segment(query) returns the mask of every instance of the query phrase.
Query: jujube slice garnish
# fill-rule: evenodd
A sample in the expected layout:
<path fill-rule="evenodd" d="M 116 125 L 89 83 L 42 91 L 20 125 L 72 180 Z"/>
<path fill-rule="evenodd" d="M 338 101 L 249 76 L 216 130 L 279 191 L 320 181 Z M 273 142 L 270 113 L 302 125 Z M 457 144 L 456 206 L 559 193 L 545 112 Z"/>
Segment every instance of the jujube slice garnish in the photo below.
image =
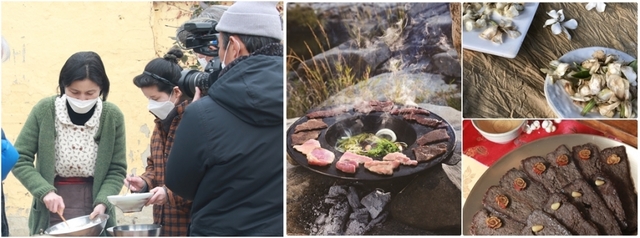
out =
<path fill-rule="evenodd" d="M 509 202 L 509 199 L 504 195 L 497 195 L 496 197 L 496 201 L 499 206 L 504 209 L 508 206 Z"/>
<path fill-rule="evenodd" d="M 568 156 L 564 154 L 561 155 L 556 158 L 556 162 L 558 165 L 559 166 L 563 166 L 568 164 L 569 162 Z"/>
<path fill-rule="evenodd" d="M 498 217 L 492 216 L 491 216 L 486 219 L 486 223 L 489 228 L 496 229 L 501 227 L 502 225 L 501 221 Z"/>
<path fill-rule="evenodd" d="M 546 169 L 546 167 L 543 163 L 539 162 L 535 164 L 534 163 L 533 170 L 536 174 L 542 174 Z"/>
<path fill-rule="evenodd" d="M 523 178 L 516 178 L 513 183 L 514 187 L 517 191 L 520 191 L 526 188 L 527 185 Z"/>
<path fill-rule="evenodd" d="M 579 151 L 578 156 L 579 154 L 580 159 L 584 160 L 588 160 L 590 158 L 591 152 L 590 150 L 586 149 L 581 149 L 583 150 Z"/>
<path fill-rule="evenodd" d="M 613 154 L 611 155 L 607 158 L 606 163 L 610 165 L 614 165 L 619 163 L 621 159 L 617 154 Z"/>

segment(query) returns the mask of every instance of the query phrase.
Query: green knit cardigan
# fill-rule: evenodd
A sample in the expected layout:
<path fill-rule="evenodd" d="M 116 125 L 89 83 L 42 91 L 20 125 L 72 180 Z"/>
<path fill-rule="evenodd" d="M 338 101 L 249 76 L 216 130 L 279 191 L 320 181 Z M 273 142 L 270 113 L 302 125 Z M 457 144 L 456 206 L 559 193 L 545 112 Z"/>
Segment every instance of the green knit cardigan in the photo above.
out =
<path fill-rule="evenodd" d="M 20 155 L 19 159 L 12 171 L 15 176 L 27 189 L 33 195 L 33 199 L 29 219 L 30 235 L 40 234 L 49 227 L 49 211 L 43 202 L 43 198 L 48 192 L 57 190 L 53 185 L 55 176 L 55 140 L 56 136 L 55 123 L 55 108 L 54 104 L 56 96 L 52 96 L 43 99 L 36 104 L 30 113 L 14 145 Z M 122 189 L 127 170 L 126 155 L 125 127 L 123 114 L 114 104 L 107 102 L 102 102 L 103 107 L 98 131 L 94 138 L 98 145 L 98 149 L 94 175 L 92 194 L 94 199 L 93 207 L 101 203 L 107 206 L 106 212 L 110 217 L 107 223 L 107 227 L 116 225 L 114 206 L 107 200 L 107 196 L 119 194 Z"/>

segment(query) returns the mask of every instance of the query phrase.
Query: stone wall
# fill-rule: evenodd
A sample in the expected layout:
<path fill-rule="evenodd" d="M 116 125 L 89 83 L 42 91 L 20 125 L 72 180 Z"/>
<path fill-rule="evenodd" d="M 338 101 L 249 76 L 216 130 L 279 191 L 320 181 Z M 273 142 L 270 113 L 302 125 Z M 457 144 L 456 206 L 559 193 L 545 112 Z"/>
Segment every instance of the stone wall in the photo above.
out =
<path fill-rule="evenodd" d="M 11 46 L 11 58 L 2 64 L 2 126 L 9 140 L 14 142 L 22 127 L 31 109 L 40 99 L 58 93 L 57 84 L 60 69 L 68 57 L 77 51 L 94 51 L 101 56 L 111 83 L 111 87 L 108 101 L 117 104 L 125 116 L 128 167 L 143 171 L 146 164 L 146 158 L 149 153 L 149 139 L 154 126 L 153 117 L 146 108 L 148 100 L 132 82 L 133 77 L 141 73 L 144 67 L 150 60 L 163 55 L 173 44 L 173 40 L 168 37 L 175 36 L 175 28 L 191 17 L 191 9 L 197 2 L 2 2 L 2 34 Z M 27 220 L 32 198 L 29 193 L 11 173 L 4 183 L 4 191 L 6 198 L 6 210 L 12 236 L 29 236 Z M 131 224 L 133 219 L 139 224 L 152 222 L 150 206 L 141 212 L 123 215 L 119 210 L 117 216 L 118 224 Z"/>

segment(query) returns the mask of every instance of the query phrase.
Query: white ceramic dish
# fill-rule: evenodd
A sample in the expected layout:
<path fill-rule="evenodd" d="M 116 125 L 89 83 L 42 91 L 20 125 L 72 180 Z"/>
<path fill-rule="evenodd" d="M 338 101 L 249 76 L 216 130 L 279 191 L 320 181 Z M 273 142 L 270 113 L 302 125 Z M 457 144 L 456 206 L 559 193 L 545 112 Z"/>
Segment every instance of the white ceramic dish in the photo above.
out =
<path fill-rule="evenodd" d="M 469 235 L 473 215 L 479 210 L 483 208 L 482 201 L 485 193 L 490 186 L 499 184 L 500 179 L 506 172 L 512 168 L 520 168 L 521 164 L 521 160 L 531 156 L 544 156 L 548 153 L 554 151 L 559 145 L 564 144 L 570 149 L 574 146 L 589 143 L 593 143 L 597 145 L 600 150 L 610 147 L 625 145 L 629 164 L 630 173 L 636 189 L 636 194 L 638 190 L 638 173 L 638 160 L 640 157 L 639 151 L 635 148 L 626 144 L 605 137 L 583 134 L 566 134 L 544 138 L 528 143 L 505 155 L 485 171 L 472 188 L 467 198 L 463 207 L 463 235 Z"/>
<path fill-rule="evenodd" d="M 503 43 L 499 45 L 487 40 L 482 39 L 479 36 L 482 30 L 467 31 L 463 29 L 462 36 L 463 34 L 462 41 L 463 48 L 471 50 L 508 58 L 515 58 L 523 42 L 537 10 L 539 3 L 534 3 L 530 2 L 525 4 L 525 9 L 520 14 L 520 15 L 512 19 L 513 24 L 521 34 L 520 37 L 513 39 L 505 35 L 503 37 Z M 494 12 L 492 18 L 498 22 L 503 18 Z"/>
<path fill-rule="evenodd" d="M 574 104 L 568 94 L 564 90 L 562 85 L 558 82 L 552 83 L 552 79 L 548 74 L 545 78 L 544 92 L 547 102 L 556 115 L 560 118 L 607 118 L 595 112 L 588 113 L 584 116 L 581 115 L 582 108 Z M 561 62 L 573 64 L 571 63 L 575 62 L 579 63 L 587 59 L 591 58 L 593 53 L 598 50 L 603 50 L 607 54 L 614 54 L 618 55 L 619 59 L 625 62 L 631 62 L 636 58 L 623 52 L 613 49 L 601 47 L 588 47 L 574 50 L 567 53 L 558 59 Z M 637 108 L 637 105 L 632 105 L 632 107 Z M 633 97 L 637 97 L 637 95 L 633 95 Z"/>
<path fill-rule="evenodd" d="M 526 121 L 524 120 L 512 120 L 519 122 L 519 125 L 508 131 L 500 133 L 489 132 L 482 129 L 478 124 L 481 121 L 486 121 L 484 120 L 472 120 L 472 124 L 475 128 L 483 137 L 492 142 L 501 144 L 505 144 L 513 140 L 518 137 L 521 133 Z M 492 120 L 485 120 L 488 121 L 494 121 Z"/>
<path fill-rule="evenodd" d="M 108 201 L 112 203 L 115 206 L 122 210 L 123 213 L 136 212 L 140 212 L 144 207 L 146 203 L 153 194 L 151 193 L 131 193 L 133 194 L 119 195 L 113 195 L 107 197 Z"/>

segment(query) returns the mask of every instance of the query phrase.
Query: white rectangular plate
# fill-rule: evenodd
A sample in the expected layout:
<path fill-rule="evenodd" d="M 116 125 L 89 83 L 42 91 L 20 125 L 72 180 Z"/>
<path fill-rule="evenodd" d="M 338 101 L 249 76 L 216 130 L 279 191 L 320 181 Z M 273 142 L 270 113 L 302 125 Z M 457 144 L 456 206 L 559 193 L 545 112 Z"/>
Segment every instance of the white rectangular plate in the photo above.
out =
<path fill-rule="evenodd" d="M 463 48 L 471 50 L 508 58 L 515 58 L 524 40 L 526 34 L 531 24 L 537 10 L 539 3 L 525 3 L 525 9 L 520 14 L 520 15 L 512 19 L 513 24 L 521 34 L 521 36 L 515 39 L 510 38 L 503 33 L 503 44 L 495 44 L 489 40 L 485 40 L 479 37 L 482 30 L 478 30 L 468 31 L 464 30 L 464 22 L 463 24 L 463 40 L 462 42 Z M 494 12 L 492 18 L 499 23 L 502 18 L 501 16 Z"/>

